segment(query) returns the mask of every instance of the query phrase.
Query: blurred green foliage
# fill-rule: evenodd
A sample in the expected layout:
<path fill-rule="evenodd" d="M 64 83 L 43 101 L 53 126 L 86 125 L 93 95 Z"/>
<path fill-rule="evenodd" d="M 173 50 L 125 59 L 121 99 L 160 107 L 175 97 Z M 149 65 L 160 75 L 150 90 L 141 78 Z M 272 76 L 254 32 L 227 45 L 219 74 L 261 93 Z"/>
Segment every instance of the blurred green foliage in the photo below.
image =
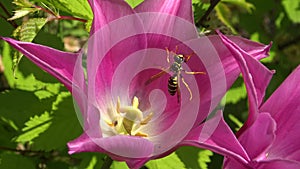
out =
<path fill-rule="evenodd" d="M 28 60 L 17 53 L 7 44 L 1 41 L 0 46 L 1 64 L 5 69 L 0 75 L 0 169 L 39 168 L 65 168 L 73 169 L 82 168 L 92 169 L 101 167 L 105 158 L 104 154 L 94 153 L 83 153 L 70 156 L 67 152 L 66 143 L 79 136 L 82 130 L 75 113 L 71 95 L 60 83 Z M 300 33 L 299 28 L 300 0 L 267 0 L 263 1 L 255 0 L 221 0 L 214 8 L 207 19 L 200 25 L 199 30 L 204 31 L 219 29 L 228 34 L 240 35 L 255 41 L 267 44 L 273 42 L 270 57 L 262 61 L 268 68 L 277 70 L 266 93 L 267 99 L 288 75 L 300 62 Z M 60 50 L 77 51 L 89 36 L 89 29 L 93 16 L 90 8 L 86 0 L 13 0 L 1 0 L 0 16 L 0 36 L 14 37 L 20 40 L 43 44 Z M 202 150 L 191 147 L 182 147 L 172 154 L 164 158 L 148 162 L 144 168 L 154 169 L 159 168 L 171 168 L 216 169 L 222 167 L 222 157 L 207 150 Z M 242 78 L 239 78 L 227 94 L 224 116 L 235 132 L 247 118 L 247 97 Z M 210 6 L 210 0 L 193 0 L 193 6 L 195 22 L 199 21 Z M 111 169 L 127 168 L 126 163 L 113 162 Z M 134 8 L 144 0 L 126 0 Z M 70 20 L 58 18 L 62 16 L 68 16 L 77 17 Z M 49 11 L 37 10 L 36 5 Z"/>

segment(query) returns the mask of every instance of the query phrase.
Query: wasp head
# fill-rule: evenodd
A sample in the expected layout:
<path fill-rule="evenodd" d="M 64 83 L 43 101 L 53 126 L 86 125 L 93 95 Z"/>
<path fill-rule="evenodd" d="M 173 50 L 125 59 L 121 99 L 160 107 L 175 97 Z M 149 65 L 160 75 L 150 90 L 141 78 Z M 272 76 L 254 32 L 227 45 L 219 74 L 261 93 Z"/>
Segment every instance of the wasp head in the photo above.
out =
<path fill-rule="evenodd" d="M 174 55 L 174 62 L 178 63 L 179 64 L 183 63 L 184 61 L 185 63 L 185 59 L 183 55 L 179 54 L 178 55 Z"/>

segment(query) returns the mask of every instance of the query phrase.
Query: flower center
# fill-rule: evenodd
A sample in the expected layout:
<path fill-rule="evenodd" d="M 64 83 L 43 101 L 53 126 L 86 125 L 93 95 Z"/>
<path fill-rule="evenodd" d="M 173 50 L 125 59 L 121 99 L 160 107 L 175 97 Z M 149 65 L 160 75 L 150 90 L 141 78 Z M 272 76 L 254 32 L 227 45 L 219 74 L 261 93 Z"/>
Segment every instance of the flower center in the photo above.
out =
<path fill-rule="evenodd" d="M 141 127 L 144 125 L 148 124 L 148 123 L 151 119 L 154 113 L 150 112 L 144 119 L 143 112 L 138 108 L 139 106 L 139 101 L 137 97 L 133 97 L 132 105 L 128 106 L 121 106 L 120 98 L 118 98 L 117 102 L 116 107 L 108 108 L 107 112 L 108 116 L 103 118 L 104 122 L 105 122 L 106 126 L 101 126 L 102 130 L 104 128 L 107 130 L 103 130 L 104 137 L 107 136 L 117 135 L 119 134 L 136 136 L 145 137 L 149 136 L 145 133 L 140 132 Z"/>

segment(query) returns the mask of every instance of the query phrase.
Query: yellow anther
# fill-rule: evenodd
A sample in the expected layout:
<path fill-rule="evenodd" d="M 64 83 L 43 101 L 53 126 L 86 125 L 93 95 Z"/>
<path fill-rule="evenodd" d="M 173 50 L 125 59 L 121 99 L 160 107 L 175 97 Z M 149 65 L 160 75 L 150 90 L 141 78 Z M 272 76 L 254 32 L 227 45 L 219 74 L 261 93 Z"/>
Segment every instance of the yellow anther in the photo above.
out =
<path fill-rule="evenodd" d="M 114 127 L 114 123 L 111 122 L 107 120 L 105 120 L 105 122 L 108 126 L 113 127 Z"/>
<path fill-rule="evenodd" d="M 135 136 L 144 137 L 148 137 L 148 134 L 143 133 L 139 132 L 135 134 Z"/>
<path fill-rule="evenodd" d="M 108 115 L 108 119 L 105 118 L 103 119 L 106 124 L 114 130 L 114 132 L 112 133 L 118 134 L 129 135 L 142 137 L 146 137 L 149 135 L 138 131 L 141 129 L 141 125 L 146 125 L 151 119 L 153 115 L 153 113 L 152 112 L 148 114 L 144 119 L 143 114 L 143 112 L 138 108 L 139 106 L 139 100 L 138 98 L 134 96 L 131 105 L 126 106 L 122 105 L 121 106 L 121 102 L 120 97 L 118 97 L 115 105 L 115 108 L 109 107 L 107 109 Z M 111 104 L 112 107 L 115 104 Z"/>
<path fill-rule="evenodd" d="M 119 115 L 120 113 L 120 106 L 121 102 L 120 104 L 120 98 L 118 96 L 117 101 L 116 110 Z"/>
<path fill-rule="evenodd" d="M 133 99 L 132 105 L 134 108 L 138 108 L 139 104 L 139 101 L 137 97 L 135 95 Z"/>

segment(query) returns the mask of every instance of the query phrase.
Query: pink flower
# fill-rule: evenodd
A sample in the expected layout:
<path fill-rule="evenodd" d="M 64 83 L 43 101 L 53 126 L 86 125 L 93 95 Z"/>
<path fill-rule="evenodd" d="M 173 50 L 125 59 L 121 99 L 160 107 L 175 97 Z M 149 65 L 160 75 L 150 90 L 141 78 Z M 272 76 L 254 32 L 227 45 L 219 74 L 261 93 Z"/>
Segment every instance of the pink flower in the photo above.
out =
<path fill-rule="evenodd" d="M 133 10 L 122 0 L 89 0 L 94 16 L 90 39 L 86 50 L 82 49 L 80 53 L 66 53 L 48 47 L 26 42 L 21 42 L 8 38 L 2 38 L 43 69 L 59 79 L 72 93 L 83 117 L 84 132 L 80 137 L 68 143 L 69 153 L 90 152 L 100 152 L 108 154 L 115 160 L 124 161 L 132 168 L 139 168 L 147 161 L 168 155 L 179 147 L 185 145 L 190 145 L 211 150 L 234 159 L 245 164 L 250 160 L 247 154 L 223 119 L 221 111 L 217 112 L 211 119 L 206 120 L 207 116 L 214 110 L 226 91 L 232 84 L 239 74 L 239 70 L 232 53 L 224 45 L 219 36 L 198 37 L 193 21 L 191 0 L 147 0 L 139 6 Z M 232 36 L 227 37 L 255 59 L 260 59 L 267 56 L 270 46 L 266 46 L 241 38 Z M 170 95 L 169 87 L 176 84 L 168 81 L 170 77 L 177 78 L 177 84 L 181 85 L 180 91 L 175 87 L 175 97 Z M 162 70 L 166 72 L 156 79 Z M 206 72 L 192 75 L 192 72 Z M 182 58 L 183 63 L 174 59 Z M 86 59 L 86 67 L 81 66 Z M 170 50 L 170 58 L 166 57 Z M 174 64 L 176 68 L 169 68 Z"/>
<path fill-rule="evenodd" d="M 250 159 L 250 161 L 245 165 L 229 157 L 224 160 L 224 168 L 233 169 L 246 169 L 250 168 L 257 169 L 281 168 L 290 169 L 296 169 L 300 168 L 300 137 L 298 133 L 300 129 L 299 121 L 300 119 L 300 103 L 299 99 L 300 93 L 300 88 L 298 84 L 300 77 L 300 67 L 297 68 L 282 84 L 272 95 L 267 101 L 263 103 L 263 97 L 267 86 L 272 76 L 272 72 L 237 46 L 229 39 L 222 35 L 221 34 L 222 39 L 227 47 L 236 58 L 240 66 L 241 72 L 242 72 L 248 93 L 249 105 L 249 116 L 247 121 L 238 133 L 238 138 L 241 144 L 245 149 Z"/>

